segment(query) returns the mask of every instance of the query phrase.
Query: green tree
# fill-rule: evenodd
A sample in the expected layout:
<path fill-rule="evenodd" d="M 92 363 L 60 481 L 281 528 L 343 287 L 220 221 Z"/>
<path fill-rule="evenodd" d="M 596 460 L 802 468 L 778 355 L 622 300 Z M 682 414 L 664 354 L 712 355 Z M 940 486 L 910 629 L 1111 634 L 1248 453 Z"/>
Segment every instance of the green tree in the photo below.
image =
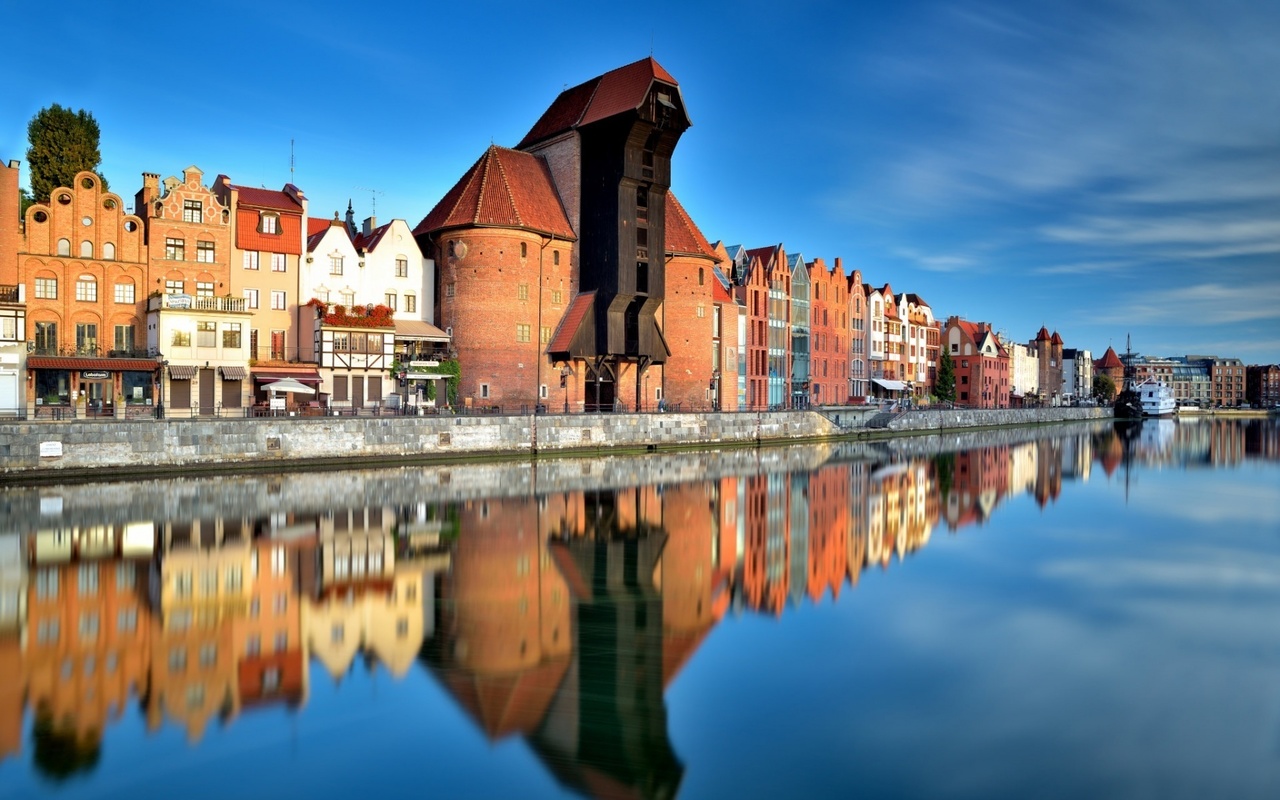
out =
<path fill-rule="evenodd" d="M 26 188 L 20 188 L 20 204 L 19 217 L 20 219 L 25 218 L 25 214 L 28 208 L 36 202 Z"/>
<path fill-rule="evenodd" d="M 1115 382 L 1109 375 L 1100 373 L 1094 375 L 1093 384 L 1093 396 L 1106 402 L 1110 402 L 1115 399 L 1117 388 Z"/>
<path fill-rule="evenodd" d="M 76 173 L 85 170 L 97 171 L 101 162 L 99 146 L 100 133 L 98 124 L 92 114 L 82 109 L 74 112 L 55 103 L 37 113 L 28 124 L 29 147 L 26 154 L 31 182 L 31 196 L 38 202 L 49 201 L 52 190 L 60 186 L 71 186 Z M 107 181 L 102 179 L 102 189 L 107 190 Z"/>
<path fill-rule="evenodd" d="M 943 347 L 940 354 L 934 393 L 938 400 L 944 402 L 955 402 L 955 378 L 954 363 L 947 349 Z"/>

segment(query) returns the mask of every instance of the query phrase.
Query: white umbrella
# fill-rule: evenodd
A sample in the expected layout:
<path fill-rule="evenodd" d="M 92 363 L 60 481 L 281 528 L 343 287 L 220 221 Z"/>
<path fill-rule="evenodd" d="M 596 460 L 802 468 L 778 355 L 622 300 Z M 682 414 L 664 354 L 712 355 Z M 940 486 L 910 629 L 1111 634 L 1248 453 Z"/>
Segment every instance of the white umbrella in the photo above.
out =
<path fill-rule="evenodd" d="M 273 394 L 278 393 L 294 393 L 311 395 L 316 393 L 314 389 L 292 378 L 285 378 L 262 386 L 261 388 Z"/>

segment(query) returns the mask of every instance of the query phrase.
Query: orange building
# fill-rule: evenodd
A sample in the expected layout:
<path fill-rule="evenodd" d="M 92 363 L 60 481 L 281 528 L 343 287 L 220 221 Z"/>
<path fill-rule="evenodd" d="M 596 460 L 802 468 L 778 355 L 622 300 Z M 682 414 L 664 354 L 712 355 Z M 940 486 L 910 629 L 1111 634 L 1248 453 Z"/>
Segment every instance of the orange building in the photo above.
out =
<path fill-rule="evenodd" d="M 956 404 L 966 407 L 990 409 L 1009 407 L 1010 380 L 1009 375 L 1010 358 L 1008 352 L 988 323 L 974 323 L 954 316 L 949 318 L 943 332 L 943 346 L 948 348 L 954 367 Z M 1061 374 L 1060 344 L 1059 340 L 1058 374 Z"/>

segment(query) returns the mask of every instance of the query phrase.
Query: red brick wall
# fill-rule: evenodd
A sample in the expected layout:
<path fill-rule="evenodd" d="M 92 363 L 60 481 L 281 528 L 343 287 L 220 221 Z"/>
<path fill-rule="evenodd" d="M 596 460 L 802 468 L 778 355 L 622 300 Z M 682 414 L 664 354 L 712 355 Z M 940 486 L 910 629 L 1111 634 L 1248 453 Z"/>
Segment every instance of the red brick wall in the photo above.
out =
<path fill-rule="evenodd" d="M 677 254 L 668 262 L 666 268 L 666 294 L 663 313 L 660 317 L 671 356 L 663 372 L 665 398 L 669 404 L 679 404 L 683 410 L 702 410 L 710 408 L 710 389 L 712 373 L 712 338 L 714 316 L 713 289 L 717 280 L 713 273 L 714 260 Z M 651 385 L 646 401 L 646 408 L 654 401 Z"/>
<path fill-rule="evenodd" d="M 548 396 L 543 402 L 553 409 L 562 409 L 566 391 L 560 388 L 559 368 L 548 363 L 539 326 L 553 334 L 572 297 L 572 243 L 556 240 L 539 249 L 547 240 L 525 230 L 476 228 L 442 232 L 436 237 L 434 258 L 441 276 L 439 327 L 451 328 L 461 367 L 460 397 L 479 405 L 500 405 L 516 411 L 520 405 L 533 405 L 540 386 L 546 384 Z M 582 369 L 578 369 L 567 387 L 570 410 L 576 410 L 581 397 Z M 517 342 L 520 325 L 528 326 L 529 342 Z M 541 269 L 541 323 L 539 324 L 539 274 Z M 488 384 L 488 398 L 481 397 L 483 384 Z M 521 299 L 521 286 L 526 286 L 527 299 Z M 560 265 L 555 265 L 555 252 L 560 253 Z M 520 245 L 526 244 L 523 257 Z"/>

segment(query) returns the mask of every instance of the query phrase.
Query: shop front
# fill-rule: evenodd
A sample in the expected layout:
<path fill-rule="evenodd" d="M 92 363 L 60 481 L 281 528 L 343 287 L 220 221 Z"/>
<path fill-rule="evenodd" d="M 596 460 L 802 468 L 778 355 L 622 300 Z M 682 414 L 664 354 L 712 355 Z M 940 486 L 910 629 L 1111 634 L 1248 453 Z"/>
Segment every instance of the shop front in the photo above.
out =
<path fill-rule="evenodd" d="M 31 388 L 27 401 L 37 418 L 47 416 L 55 419 L 85 417 L 150 416 L 155 406 L 157 371 L 160 363 L 154 359 L 39 356 L 32 356 L 27 359 L 28 383 Z"/>

